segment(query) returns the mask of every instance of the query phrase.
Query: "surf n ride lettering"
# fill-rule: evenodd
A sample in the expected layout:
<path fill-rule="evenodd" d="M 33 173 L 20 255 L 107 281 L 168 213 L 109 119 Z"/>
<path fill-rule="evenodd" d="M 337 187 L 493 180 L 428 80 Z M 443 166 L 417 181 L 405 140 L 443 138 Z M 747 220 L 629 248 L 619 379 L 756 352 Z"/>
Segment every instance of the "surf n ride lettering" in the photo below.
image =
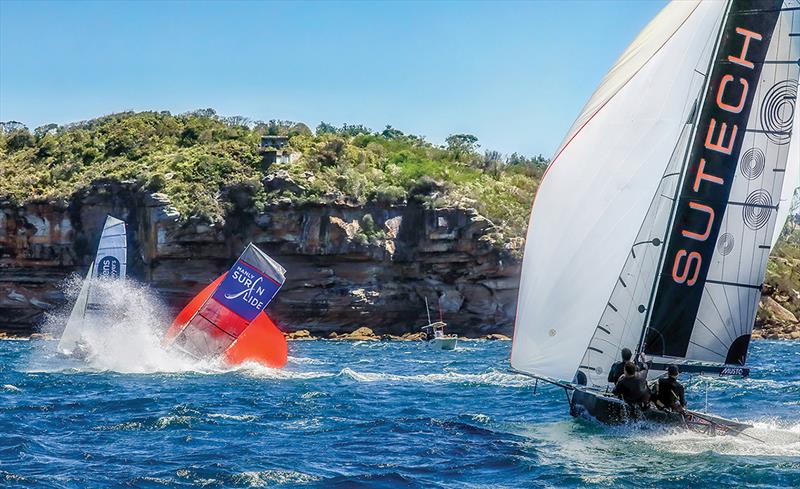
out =
<path fill-rule="evenodd" d="M 243 285 L 245 289 L 237 293 L 225 294 L 226 299 L 230 300 L 239 298 L 251 306 L 258 309 L 263 309 L 265 303 L 259 298 L 266 293 L 266 289 L 258 285 L 263 281 L 263 277 L 256 278 L 256 274 L 252 273 L 238 265 L 231 273 L 232 279 Z"/>
<path fill-rule="evenodd" d="M 754 10 L 750 2 L 734 1 L 724 27 L 697 123 L 683 183 L 676 203 L 674 223 L 668 238 L 668 244 L 657 288 L 650 322 L 645 339 L 644 351 L 650 354 L 682 357 L 686 354 L 720 228 L 729 199 L 746 129 L 762 68 L 779 13 L 780 1 L 758 3 L 760 10 Z"/>
<path fill-rule="evenodd" d="M 240 259 L 236 262 L 212 296 L 215 300 L 241 317 L 249 321 L 253 320 L 266 306 L 272 299 L 280 288 L 280 284 L 251 266 Z"/>

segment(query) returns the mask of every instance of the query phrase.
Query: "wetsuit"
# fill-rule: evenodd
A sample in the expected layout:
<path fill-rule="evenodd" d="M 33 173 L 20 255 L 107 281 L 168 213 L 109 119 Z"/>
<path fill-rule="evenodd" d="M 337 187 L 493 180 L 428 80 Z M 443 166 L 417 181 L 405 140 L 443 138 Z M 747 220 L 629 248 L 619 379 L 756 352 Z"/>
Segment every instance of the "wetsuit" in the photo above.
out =
<path fill-rule="evenodd" d="M 613 364 L 610 369 L 607 379 L 608 383 L 616 383 L 624 374 L 624 366 L 626 362 L 622 361 L 618 361 Z M 637 375 L 641 374 L 640 373 L 649 369 L 648 365 L 641 362 L 636 362 Z"/>
<path fill-rule="evenodd" d="M 638 376 L 629 377 L 625 376 L 618 381 L 614 387 L 613 394 L 616 395 L 621 396 L 626 403 L 633 404 L 646 405 L 649 401 L 650 392 L 644 379 Z"/>
<path fill-rule="evenodd" d="M 663 406 L 672 409 L 675 405 L 678 401 L 683 409 L 686 406 L 685 395 L 685 390 L 681 383 L 674 377 L 658 378 L 658 390 L 657 399 Z"/>
<path fill-rule="evenodd" d="M 610 369 L 608 375 L 607 379 L 609 383 L 616 383 L 623 374 L 624 372 L 624 361 L 618 361 L 613 364 Z"/>

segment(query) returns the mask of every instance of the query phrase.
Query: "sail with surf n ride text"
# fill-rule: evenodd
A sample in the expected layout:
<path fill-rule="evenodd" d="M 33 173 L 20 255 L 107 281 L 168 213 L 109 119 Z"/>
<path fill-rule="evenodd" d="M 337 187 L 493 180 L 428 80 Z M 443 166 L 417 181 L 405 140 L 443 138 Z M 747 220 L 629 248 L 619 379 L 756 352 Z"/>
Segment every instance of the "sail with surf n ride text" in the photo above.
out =
<path fill-rule="evenodd" d="M 244 361 L 254 361 L 277 367 L 284 366 L 287 358 L 287 347 L 284 335 L 272 322 L 264 311 L 267 304 L 271 301 L 285 281 L 286 269 L 251 243 L 247 247 L 228 272 L 219 277 L 196 296 L 178 315 L 166 335 L 166 343 L 196 358 L 211 359 L 222 356 L 228 363 L 240 363 Z"/>
<path fill-rule="evenodd" d="M 800 64 L 800 1 L 673 1 L 643 30 L 615 64 L 571 128 L 548 169 L 534 201 L 526 242 L 511 363 L 517 371 L 605 389 L 608 371 L 624 347 L 649 355 L 657 369 L 669 363 L 686 364 L 685 370 L 743 373 L 788 164 L 792 165 L 789 148 L 794 120 Z"/>
<path fill-rule="evenodd" d="M 107 300 L 96 285 L 95 280 L 122 280 L 126 278 L 127 268 L 127 235 L 125 222 L 109 215 L 106 219 L 99 242 L 97 253 L 88 271 L 59 342 L 58 350 L 67 353 L 71 353 L 80 340 L 82 331 L 89 323 L 94 324 L 102 322 L 107 312 L 105 308 Z"/>

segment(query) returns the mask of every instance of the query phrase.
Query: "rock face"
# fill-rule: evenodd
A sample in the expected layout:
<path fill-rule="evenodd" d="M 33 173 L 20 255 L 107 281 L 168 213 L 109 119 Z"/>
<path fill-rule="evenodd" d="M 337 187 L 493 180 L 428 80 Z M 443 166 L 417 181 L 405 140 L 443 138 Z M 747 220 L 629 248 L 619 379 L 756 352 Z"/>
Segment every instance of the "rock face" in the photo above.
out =
<path fill-rule="evenodd" d="M 25 333 L 32 331 L 45 312 L 64 303 L 60 283 L 73 272 L 84 274 L 93 256 L 106 214 L 126 220 L 129 231 L 129 277 L 150 284 L 166 304 L 176 309 L 182 307 L 194 294 L 228 268 L 250 240 L 288 268 L 287 282 L 267 311 L 285 331 L 308 330 L 312 336 L 325 337 L 336 331 L 351 331 L 364 324 L 379 335 L 415 332 L 427 322 L 423 298 L 428 298 L 434 316 L 441 310 L 450 332 L 472 337 L 493 333 L 511 334 L 520 263 L 484 238 L 493 225 L 470 209 L 427 209 L 420 205 L 358 207 L 345 204 L 308 205 L 271 204 L 265 212 L 254 213 L 252 201 L 245 191 L 222 196 L 231 205 L 222 224 L 181 220 L 164 196 L 140 191 L 120 183 L 101 183 L 67 201 L 16 206 L 9 202 L 0 202 L 0 329 Z"/>
<path fill-rule="evenodd" d="M 800 322 L 796 316 L 785 307 L 791 298 L 779 295 L 773 288 L 766 287 L 764 292 L 765 294 L 759 307 L 755 328 L 753 332 L 753 338 L 786 339 L 800 339 Z"/>

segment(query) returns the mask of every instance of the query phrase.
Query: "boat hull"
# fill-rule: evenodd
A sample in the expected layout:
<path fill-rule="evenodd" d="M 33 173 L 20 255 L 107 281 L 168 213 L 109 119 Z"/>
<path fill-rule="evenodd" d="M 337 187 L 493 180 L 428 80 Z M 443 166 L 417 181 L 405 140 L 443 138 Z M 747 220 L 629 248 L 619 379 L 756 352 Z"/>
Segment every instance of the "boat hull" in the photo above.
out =
<path fill-rule="evenodd" d="M 751 425 L 708 414 L 687 410 L 683 413 L 679 413 L 652 408 L 644 410 L 630 406 L 621 400 L 606 393 L 575 388 L 572 392 L 570 400 L 570 414 L 576 416 L 589 417 L 606 424 L 616 425 L 639 421 L 645 421 L 670 426 L 676 426 L 711 435 L 719 435 L 723 434 L 738 435 L 744 430 L 753 426 Z"/>
<path fill-rule="evenodd" d="M 435 338 L 432 340 L 430 340 L 430 345 L 431 344 L 433 348 L 443 350 L 454 350 L 457 344 L 457 338 L 444 337 L 446 338 Z"/>

